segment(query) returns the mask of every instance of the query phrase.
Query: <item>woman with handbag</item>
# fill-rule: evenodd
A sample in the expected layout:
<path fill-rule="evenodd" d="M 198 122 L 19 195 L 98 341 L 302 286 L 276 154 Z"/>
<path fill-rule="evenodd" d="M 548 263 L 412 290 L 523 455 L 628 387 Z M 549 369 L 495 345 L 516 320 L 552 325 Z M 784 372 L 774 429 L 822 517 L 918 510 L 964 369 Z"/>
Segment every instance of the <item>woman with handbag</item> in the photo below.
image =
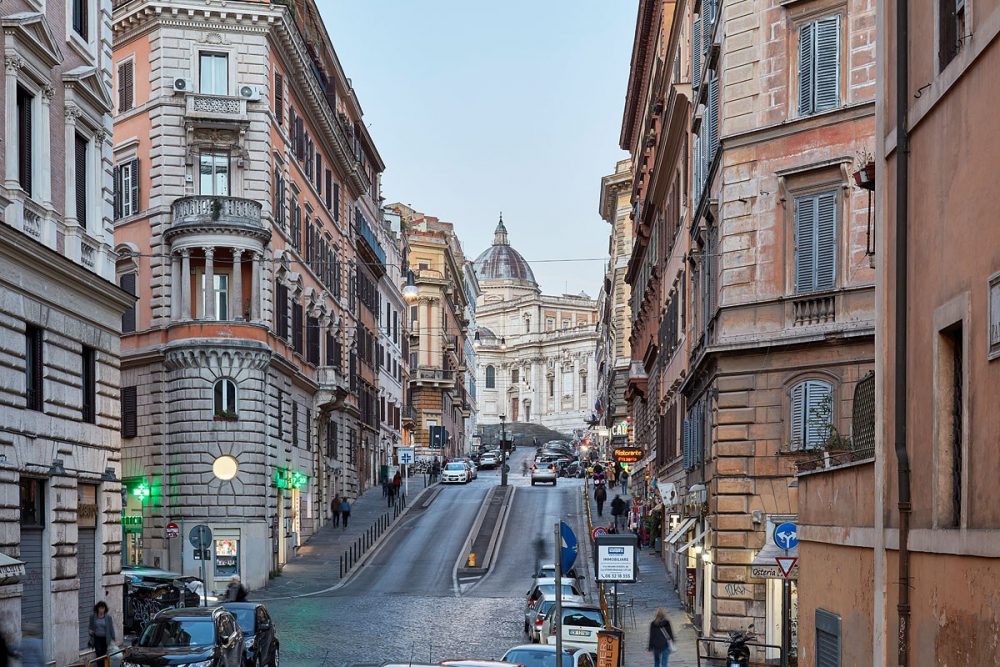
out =
<path fill-rule="evenodd" d="M 663 608 L 658 608 L 655 613 L 655 617 L 650 624 L 649 639 L 647 650 L 652 652 L 654 656 L 654 667 L 667 667 L 667 662 L 671 643 L 674 639 L 671 626 Z"/>
<path fill-rule="evenodd" d="M 94 607 L 89 623 L 89 635 L 91 644 L 95 651 L 95 657 L 102 657 L 108 654 L 109 645 L 114 643 L 116 638 L 113 620 L 108 614 L 108 605 L 103 601 L 99 601 Z"/>

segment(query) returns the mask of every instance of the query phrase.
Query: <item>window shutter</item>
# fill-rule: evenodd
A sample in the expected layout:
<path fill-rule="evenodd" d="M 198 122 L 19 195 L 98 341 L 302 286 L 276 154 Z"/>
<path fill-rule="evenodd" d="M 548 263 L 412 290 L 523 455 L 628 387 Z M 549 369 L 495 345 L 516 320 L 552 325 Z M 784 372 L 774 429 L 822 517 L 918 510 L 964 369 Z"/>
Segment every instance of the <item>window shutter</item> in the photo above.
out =
<path fill-rule="evenodd" d="M 276 118 L 276 122 L 280 125 L 282 124 L 284 115 L 283 110 L 283 78 L 280 72 L 275 72 L 274 77 L 274 111 Z"/>
<path fill-rule="evenodd" d="M 139 159 L 135 158 L 130 162 L 131 168 L 131 190 L 128 196 L 131 198 L 132 213 L 133 215 L 139 212 L 139 174 Z"/>
<path fill-rule="evenodd" d="M 301 117 L 296 117 L 295 138 L 295 155 L 300 161 L 304 159 L 305 147 L 304 122 Z"/>
<path fill-rule="evenodd" d="M 841 621 L 839 616 L 831 612 L 821 609 L 816 609 L 815 614 L 816 642 L 816 667 L 840 667 Z"/>
<path fill-rule="evenodd" d="M 122 218 L 122 190 L 121 167 L 116 165 L 113 169 L 113 211 L 114 219 L 116 220 Z"/>
<path fill-rule="evenodd" d="M 790 434 L 791 440 L 789 446 L 789 450 L 794 451 L 804 448 L 805 426 L 805 396 L 807 383 L 803 382 L 796 385 L 792 388 L 790 406 L 790 419 L 791 425 Z"/>
<path fill-rule="evenodd" d="M 132 305 L 122 316 L 122 333 L 134 332 L 136 329 L 136 306 Z M 136 295 L 136 273 L 128 273 L 121 276 L 119 282 L 121 288 L 128 293 L 132 295 Z"/>
<path fill-rule="evenodd" d="M 330 169 L 325 169 L 325 187 L 324 191 L 325 199 L 325 204 L 328 209 L 332 208 L 332 173 Z"/>
<path fill-rule="evenodd" d="M 274 306 L 275 310 L 275 321 L 278 337 L 284 340 L 288 339 L 288 290 L 286 286 L 279 283 L 276 288 L 275 293 L 276 293 Z"/>
<path fill-rule="evenodd" d="M 816 286 L 817 290 L 833 289 L 836 285 L 837 227 L 836 223 L 837 215 L 836 205 L 837 201 L 835 192 L 820 194 L 817 198 L 816 253 Z"/>
<path fill-rule="evenodd" d="M 825 440 L 829 433 L 830 422 L 823 423 L 823 419 L 827 416 L 823 413 L 823 405 L 832 396 L 832 388 L 830 384 L 817 380 L 812 380 L 804 383 L 805 387 L 805 437 L 804 448 L 809 449 L 821 447 L 825 444 Z"/>
<path fill-rule="evenodd" d="M 701 18 L 694 20 L 691 39 L 692 43 L 691 49 L 692 65 L 692 83 L 696 90 L 701 78 Z"/>
<path fill-rule="evenodd" d="M 815 22 L 815 104 L 814 111 L 817 112 L 836 108 L 840 103 L 839 92 L 840 16 L 836 15 L 821 19 Z"/>
<path fill-rule="evenodd" d="M 701 23 L 702 33 L 701 47 L 705 57 L 705 62 L 708 63 L 708 54 L 711 49 L 712 29 L 714 25 L 714 6 L 712 0 L 703 0 L 702 7 Z"/>
<path fill-rule="evenodd" d="M 690 418 L 686 416 L 683 420 L 682 438 L 683 454 L 683 461 L 685 470 L 692 467 L 691 456 L 691 439 Z"/>
<path fill-rule="evenodd" d="M 118 66 L 118 108 L 119 112 L 123 112 L 127 110 L 126 101 L 126 73 L 127 63 L 123 63 Z"/>
<path fill-rule="evenodd" d="M 303 306 L 299 303 L 293 303 L 292 308 L 292 332 L 293 338 L 292 345 L 295 352 L 302 354 L 304 350 L 303 329 Z"/>
<path fill-rule="evenodd" d="M 797 198 L 795 204 L 795 287 L 796 293 L 806 293 L 814 290 L 816 283 L 815 266 L 816 254 L 815 249 L 817 196 L 812 196 Z"/>
<path fill-rule="evenodd" d="M 21 97 L 20 104 L 20 123 L 19 140 L 20 152 L 19 179 L 21 187 L 30 198 L 32 194 L 33 177 L 32 172 L 33 163 L 32 152 L 32 116 L 33 96 L 19 89 L 18 93 Z"/>
<path fill-rule="evenodd" d="M 137 436 L 137 387 L 133 386 L 126 386 L 121 388 L 121 408 L 122 412 L 121 429 L 121 436 L 124 438 L 133 438 Z"/>
<path fill-rule="evenodd" d="M 75 134 L 75 167 L 76 171 L 75 178 L 76 217 L 79 225 L 86 230 L 88 221 L 87 198 L 87 154 L 88 142 L 85 137 Z"/>
<path fill-rule="evenodd" d="M 334 183 L 333 188 L 333 212 L 334 220 L 340 222 L 340 188 L 339 183 Z"/>
<path fill-rule="evenodd" d="M 708 84 L 708 105 L 707 114 L 708 125 L 707 129 L 708 141 L 708 157 L 707 161 L 710 167 L 716 155 L 719 143 L 719 121 L 718 117 L 719 105 L 718 95 L 719 89 L 719 83 L 718 76 L 714 76 Z"/>
<path fill-rule="evenodd" d="M 799 78 L 798 101 L 798 111 L 800 115 L 806 115 L 814 113 L 814 80 L 813 75 L 814 59 L 815 23 L 808 23 L 800 27 L 799 34 L 799 60 L 798 64 Z"/>
<path fill-rule="evenodd" d="M 125 103 L 124 110 L 129 110 L 133 108 L 134 104 L 134 62 L 130 61 L 125 64 Z"/>

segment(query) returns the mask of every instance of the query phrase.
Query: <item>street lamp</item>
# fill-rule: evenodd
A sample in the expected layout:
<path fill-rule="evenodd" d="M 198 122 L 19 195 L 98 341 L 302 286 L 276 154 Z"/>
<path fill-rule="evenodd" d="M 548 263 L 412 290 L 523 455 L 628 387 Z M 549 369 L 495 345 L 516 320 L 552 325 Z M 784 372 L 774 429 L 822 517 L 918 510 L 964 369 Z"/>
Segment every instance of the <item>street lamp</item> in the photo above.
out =
<path fill-rule="evenodd" d="M 401 294 L 404 300 L 409 304 L 415 303 L 419 297 L 419 290 L 415 284 L 414 274 L 411 269 L 407 269 L 406 283 L 402 290 Z"/>
<path fill-rule="evenodd" d="M 506 439 L 505 428 L 506 414 L 500 414 L 499 417 L 501 429 L 500 428 L 501 452 L 501 486 L 508 486 L 507 467 L 507 455 L 508 449 Z"/>
<path fill-rule="evenodd" d="M 507 346 L 506 342 L 505 337 L 501 337 L 500 339 L 499 348 L 501 352 L 505 352 L 507 350 Z"/>
<path fill-rule="evenodd" d="M 474 349 L 477 350 L 481 349 L 482 345 L 481 336 L 479 331 L 476 331 L 474 335 L 473 346 Z"/>

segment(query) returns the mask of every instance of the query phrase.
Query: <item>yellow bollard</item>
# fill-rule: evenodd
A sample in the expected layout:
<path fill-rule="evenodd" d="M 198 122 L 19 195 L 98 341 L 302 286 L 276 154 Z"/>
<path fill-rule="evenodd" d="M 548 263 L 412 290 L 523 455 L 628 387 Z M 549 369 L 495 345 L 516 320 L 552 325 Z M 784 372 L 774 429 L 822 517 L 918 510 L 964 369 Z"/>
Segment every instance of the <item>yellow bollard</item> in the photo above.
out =
<path fill-rule="evenodd" d="M 467 561 L 467 567 L 472 568 L 476 567 L 477 560 L 475 552 L 470 552 Z"/>

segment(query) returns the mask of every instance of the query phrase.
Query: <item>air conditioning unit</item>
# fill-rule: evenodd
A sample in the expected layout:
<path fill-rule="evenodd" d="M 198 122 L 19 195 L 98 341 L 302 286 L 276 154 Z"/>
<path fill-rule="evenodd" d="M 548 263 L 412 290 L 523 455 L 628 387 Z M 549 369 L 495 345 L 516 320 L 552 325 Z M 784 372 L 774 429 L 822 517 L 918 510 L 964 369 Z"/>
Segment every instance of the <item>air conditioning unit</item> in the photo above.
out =
<path fill-rule="evenodd" d="M 261 92 L 259 87 L 250 85 L 241 85 L 239 88 L 239 96 L 248 100 L 256 102 L 261 100 Z"/>
<path fill-rule="evenodd" d="M 174 92 L 183 92 L 181 93 L 193 92 L 194 87 L 192 79 L 182 78 L 175 78 L 173 81 L 173 88 Z"/>

